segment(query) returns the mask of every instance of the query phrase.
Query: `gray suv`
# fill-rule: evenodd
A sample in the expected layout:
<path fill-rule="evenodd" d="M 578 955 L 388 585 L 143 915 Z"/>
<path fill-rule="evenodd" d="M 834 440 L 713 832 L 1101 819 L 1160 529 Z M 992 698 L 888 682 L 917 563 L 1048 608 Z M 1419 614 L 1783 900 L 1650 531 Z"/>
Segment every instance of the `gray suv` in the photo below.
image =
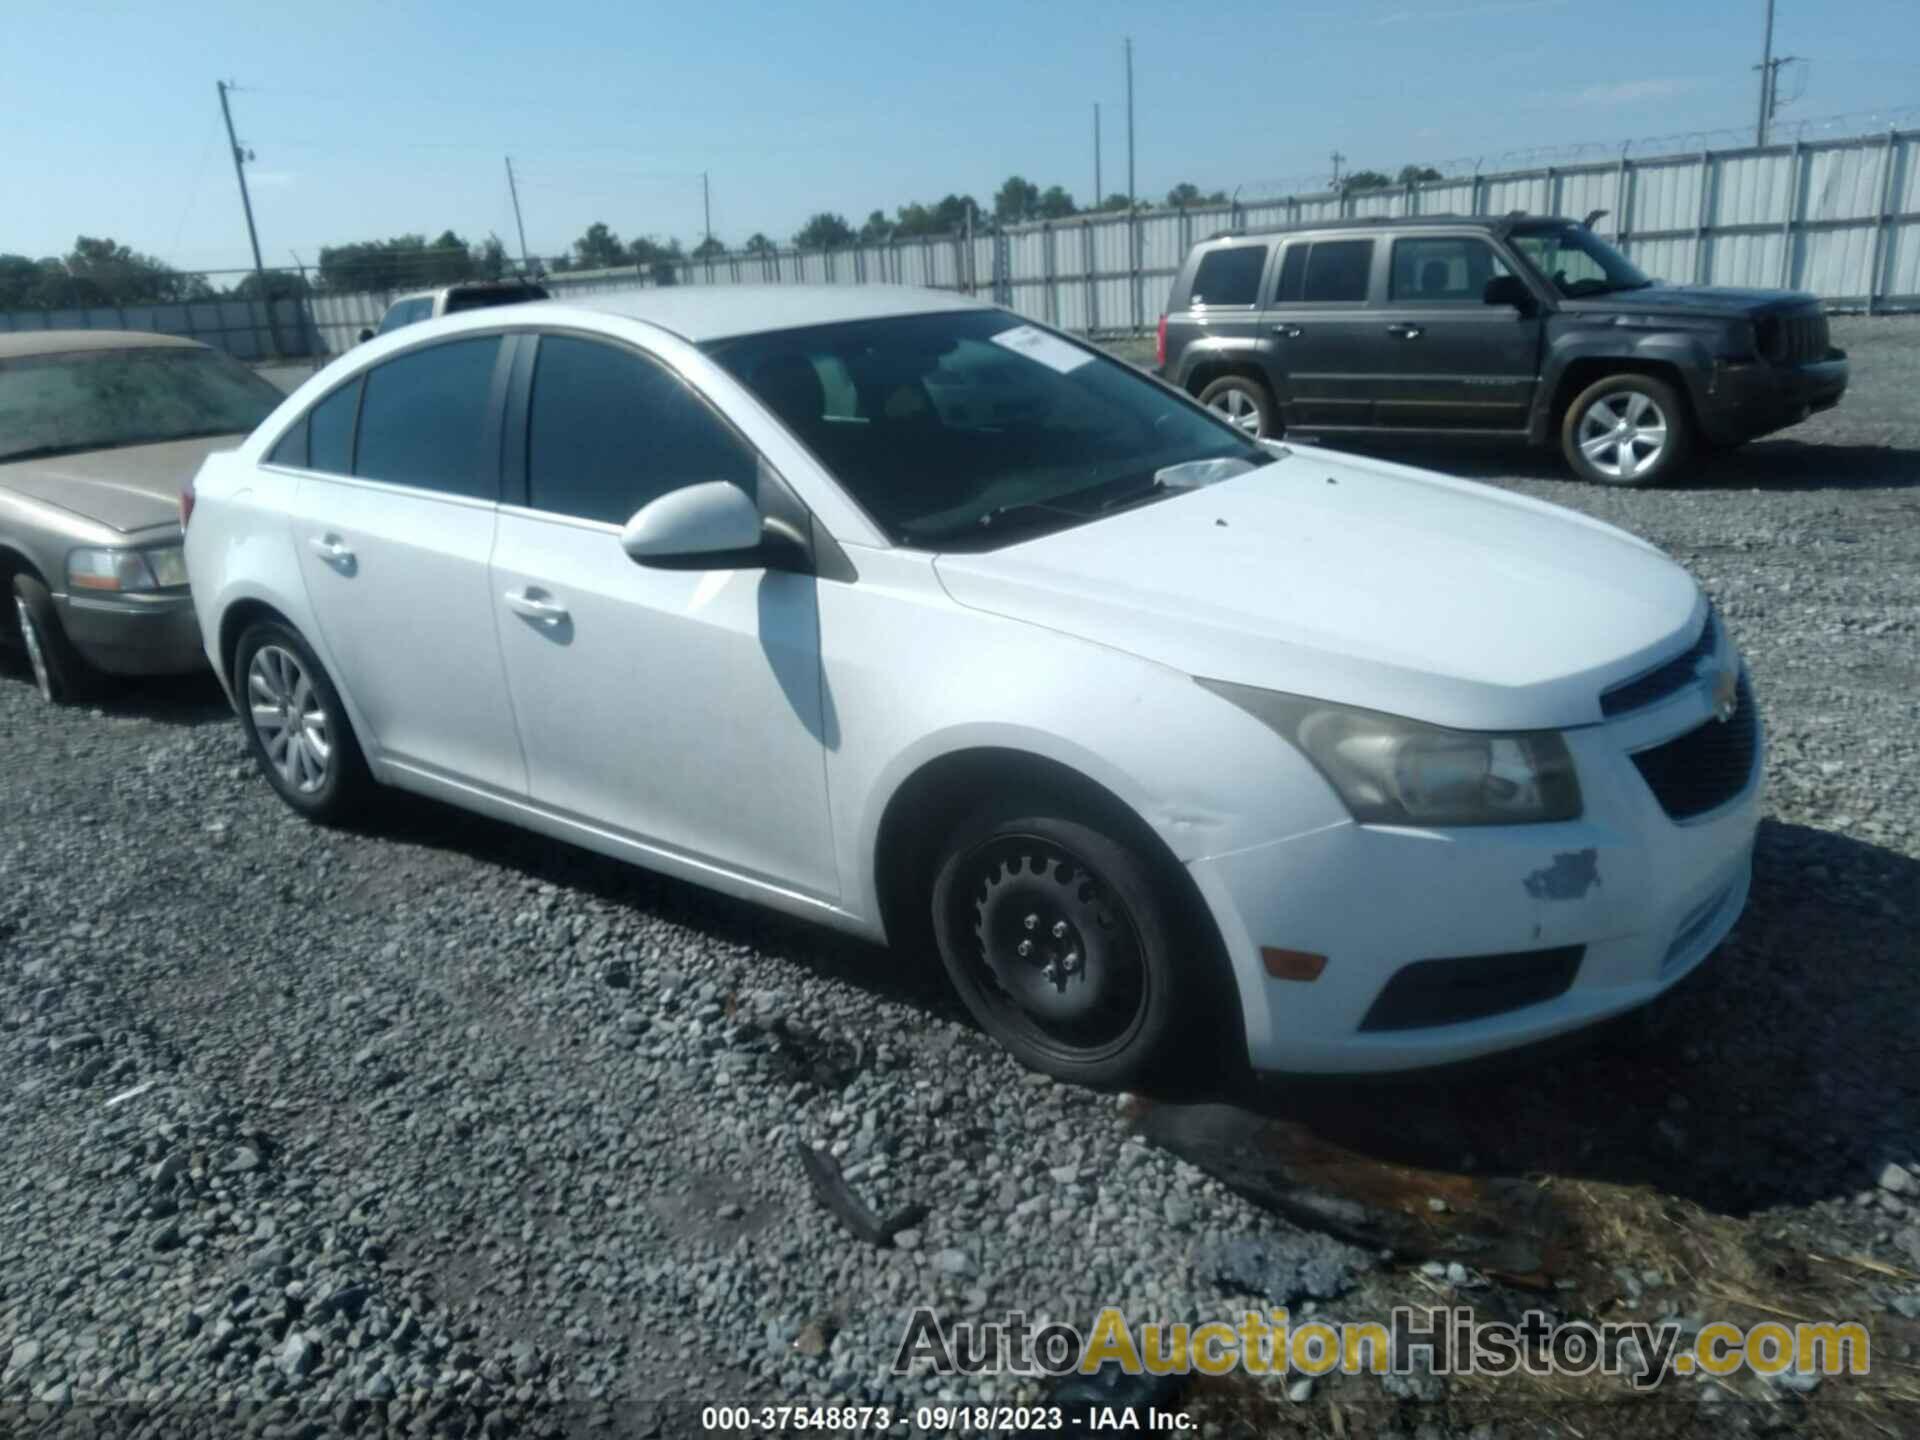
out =
<path fill-rule="evenodd" d="M 1701 448 L 1724 448 L 1784 427 L 1838 403 L 1849 381 L 1846 355 L 1829 344 L 1827 319 L 1818 299 L 1805 293 L 1662 284 L 1647 277 L 1585 222 L 1514 215 L 1501 218 L 1442 215 L 1344 222 L 1264 233 L 1219 235 L 1194 247 L 1176 278 L 1159 336 L 1159 373 L 1252 433 L 1351 437 L 1509 436 L 1558 447 L 1575 474 L 1600 483 L 1642 486 L 1670 478 Z"/>

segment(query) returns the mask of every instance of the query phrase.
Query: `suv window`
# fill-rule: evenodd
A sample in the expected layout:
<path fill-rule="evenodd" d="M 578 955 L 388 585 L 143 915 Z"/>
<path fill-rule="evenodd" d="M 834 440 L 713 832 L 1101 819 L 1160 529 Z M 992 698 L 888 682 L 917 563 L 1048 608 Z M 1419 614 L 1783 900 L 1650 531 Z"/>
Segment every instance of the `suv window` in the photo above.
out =
<path fill-rule="evenodd" d="M 1394 240 L 1391 261 L 1390 295 L 1393 300 L 1419 304 L 1444 303 L 1481 303 L 1489 278 L 1512 273 L 1486 241 L 1469 237 L 1420 237 Z"/>
<path fill-rule="evenodd" d="M 1259 283 L 1270 250 L 1266 245 L 1235 245 L 1215 249 L 1203 255 L 1195 272 L 1190 299 L 1192 305 L 1252 305 L 1256 303 Z"/>
<path fill-rule="evenodd" d="M 1279 303 L 1297 302 L 1302 300 L 1307 259 L 1310 245 L 1304 242 L 1295 242 L 1286 246 L 1283 255 L 1280 275 L 1276 287 L 1275 300 Z"/>
<path fill-rule="evenodd" d="M 528 503 L 535 509 L 622 526 L 638 509 L 659 496 L 693 484 L 725 479 L 753 495 L 756 490 L 757 456 L 673 371 L 636 352 L 594 341 L 550 335 L 540 339 L 528 417 Z"/>
<path fill-rule="evenodd" d="M 1306 265 L 1303 298 L 1306 303 L 1364 302 L 1368 296 L 1374 241 L 1367 239 L 1316 242 L 1312 246 Z"/>
<path fill-rule="evenodd" d="M 403 355 L 374 368 L 365 376 L 353 470 L 354 475 L 456 495 L 489 500 L 497 498 L 497 463 L 487 463 L 484 443 L 490 384 L 500 343 L 497 335 L 435 344 Z"/>

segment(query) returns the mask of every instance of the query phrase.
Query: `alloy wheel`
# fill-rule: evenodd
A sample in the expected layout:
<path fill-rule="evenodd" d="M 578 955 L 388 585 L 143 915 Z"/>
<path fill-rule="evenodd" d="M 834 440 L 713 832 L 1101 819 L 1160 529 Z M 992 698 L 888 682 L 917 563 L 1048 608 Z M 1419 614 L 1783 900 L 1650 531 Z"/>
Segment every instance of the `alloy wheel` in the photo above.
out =
<path fill-rule="evenodd" d="M 325 708 L 299 657 L 280 645 L 268 644 L 256 651 L 248 667 L 247 688 L 250 719 L 268 759 L 289 787 L 304 794 L 314 794 L 327 783 L 334 761 L 335 751 Z"/>
<path fill-rule="evenodd" d="M 42 698 L 50 703 L 55 699 L 51 677 L 36 621 L 26 601 L 15 596 L 16 613 L 24 645 L 38 690 Z"/>
<path fill-rule="evenodd" d="M 1657 466 L 1668 449 L 1668 419 L 1654 398 L 1639 390 L 1625 390 L 1602 396 L 1582 415 L 1576 440 L 1585 459 L 1600 473 L 1613 479 L 1630 480 L 1643 476 Z"/>
<path fill-rule="evenodd" d="M 1063 1059 L 1085 1060 L 1116 1052 L 1130 1040 L 1143 1021 L 1147 1006 L 1147 967 L 1139 933 L 1125 904 L 1099 876 L 1059 844 L 1036 836 L 1001 836 L 977 849 L 966 861 L 966 885 L 958 894 L 967 907 L 981 967 L 980 993 L 1007 1023 L 1022 1031 L 1035 1045 Z"/>
<path fill-rule="evenodd" d="M 1258 437 L 1261 426 L 1260 409 L 1253 397 L 1243 390 L 1236 388 L 1228 388 L 1216 395 L 1209 403 L 1209 407 L 1225 417 L 1237 428 L 1251 436 Z"/>

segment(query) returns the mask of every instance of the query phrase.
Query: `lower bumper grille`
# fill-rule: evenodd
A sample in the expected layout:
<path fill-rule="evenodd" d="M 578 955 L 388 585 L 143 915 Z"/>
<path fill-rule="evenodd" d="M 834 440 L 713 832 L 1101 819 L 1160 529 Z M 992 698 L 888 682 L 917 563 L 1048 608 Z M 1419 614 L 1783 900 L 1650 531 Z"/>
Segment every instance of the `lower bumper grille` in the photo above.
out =
<path fill-rule="evenodd" d="M 1558 997 L 1571 987 L 1585 952 L 1582 945 L 1543 950 L 1471 957 L 1425 960 L 1408 964 L 1393 975 L 1369 1009 L 1360 1026 L 1361 1031 L 1402 1030 L 1459 1023 L 1504 1013 Z"/>
<path fill-rule="evenodd" d="M 1758 724 L 1755 703 L 1744 671 L 1738 681 L 1736 710 L 1727 721 L 1711 720 L 1671 741 L 1633 755 L 1633 761 L 1669 818 L 1683 820 L 1710 812 L 1741 794 L 1752 778 L 1758 745 Z"/>

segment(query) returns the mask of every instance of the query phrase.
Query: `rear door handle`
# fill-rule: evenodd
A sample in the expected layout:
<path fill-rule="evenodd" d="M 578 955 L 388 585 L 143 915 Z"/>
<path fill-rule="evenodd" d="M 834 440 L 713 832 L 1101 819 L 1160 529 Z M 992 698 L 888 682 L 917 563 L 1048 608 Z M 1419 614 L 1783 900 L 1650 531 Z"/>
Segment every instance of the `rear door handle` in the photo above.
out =
<path fill-rule="evenodd" d="M 344 565 L 353 562 L 355 558 L 354 551 L 336 535 L 329 534 L 324 536 L 311 538 L 308 543 L 311 550 L 317 557 L 331 564 Z"/>
<path fill-rule="evenodd" d="M 1303 334 L 1301 326 L 1289 324 L 1281 324 L 1273 327 L 1274 333 L 1284 338 L 1298 338 Z"/>
<path fill-rule="evenodd" d="M 507 591 L 504 597 L 507 604 L 515 613 L 527 618 L 549 624 L 556 624 L 567 619 L 570 613 L 565 606 L 542 591 L 529 590 Z"/>
<path fill-rule="evenodd" d="M 1388 326 L 1388 333 L 1398 338 L 1407 339 L 1418 339 L 1423 333 L 1423 328 L 1417 325 L 1402 323 L 1395 323 Z"/>

